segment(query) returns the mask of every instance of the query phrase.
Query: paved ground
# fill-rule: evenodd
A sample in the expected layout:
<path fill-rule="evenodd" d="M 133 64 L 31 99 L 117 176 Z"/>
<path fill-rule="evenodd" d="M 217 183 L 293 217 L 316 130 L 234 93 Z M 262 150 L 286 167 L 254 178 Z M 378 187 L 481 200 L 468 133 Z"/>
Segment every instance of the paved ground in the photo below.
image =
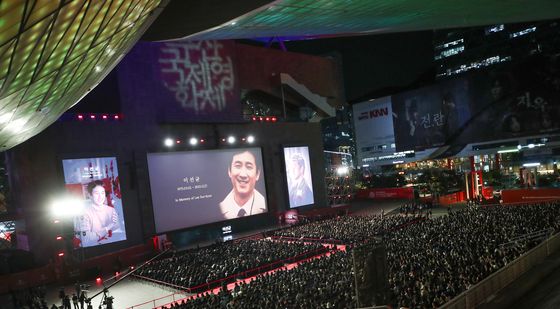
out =
<path fill-rule="evenodd" d="M 552 309 L 556 309 L 560 308 L 560 266 L 558 268 L 542 280 L 535 288 L 530 291 L 519 300 L 514 307 L 517 308 L 531 308 Z"/>

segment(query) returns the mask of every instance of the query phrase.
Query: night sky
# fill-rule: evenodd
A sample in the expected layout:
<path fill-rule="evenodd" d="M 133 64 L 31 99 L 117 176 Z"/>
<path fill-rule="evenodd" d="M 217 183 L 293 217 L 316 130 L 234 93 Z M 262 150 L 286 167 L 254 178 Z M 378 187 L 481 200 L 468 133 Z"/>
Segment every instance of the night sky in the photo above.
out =
<path fill-rule="evenodd" d="M 411 88 L 416 88 L 434 82 L 435 72 L 433 60 L 433 32 L 429 31 L 347 37 L 308 41 L 290 42 L 285 45 L 289 51 L 320 55 L 336 52 L 340 54 L 342 61 L 346 95 L 349 102 L 369 99 L 388 95 Z"/>

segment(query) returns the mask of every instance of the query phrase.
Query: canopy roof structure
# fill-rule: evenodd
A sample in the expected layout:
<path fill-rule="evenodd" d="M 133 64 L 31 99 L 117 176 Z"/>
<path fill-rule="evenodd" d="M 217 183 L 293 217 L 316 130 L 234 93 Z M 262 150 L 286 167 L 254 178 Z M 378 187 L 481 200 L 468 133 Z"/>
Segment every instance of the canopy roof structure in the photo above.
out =
<path fill-rule="evenodd" d="M 29 0 L 0 1 L 0 151 L 13 147 L 44 130 L 97 85 L 143 35 L 145 40 L 197 39 L 256 39 L 260 38 L 295 39 L 307 39 L 473 26 L 560 18 L 560 0 L 522 0 L 500 1 L 464 0 L 452 1 L 436 0 L 430 1 L 396 0 L 281 0 L 273 1 L 257 0 L 235 1 L 208 0 L 204 1 L 172 0 L 114 0 L 110 1 L 70 0 L 49 1 Z"/>
<path fill-rule="evenodd" d="M 160 10 L 161 0 L 119 1 L 70 1 L 66 0 L 52 1 L 19 0 L 19 1 L 0 1 L 0 151 L 8 149 L 34 136 L 58 119 L 60 115 L 75 104 L 101 81 L 138 39 Z"/>
<path fill-rule="evenodd" d="M 148 31 L 145 40 L 163 40 L 186 38 L 201 40 L 214 39 L 250 39 L 275 37 L 289 39 L 306 39 L 330 37 L 454 28 L 554 19 L 560 17 L 560 2 L 553 0 L 517 0 L 507 1 L 485 0 L 460 0 L 456 1 L 434 0 L 427 1 L 401 0 L 284 0 L 269 1 L 257 0 L 238 1 L 228 4 L 218 3 L 225 1 L 208 0 L 208 5 L 195 5 L 193 1 L 172 1 L 161 16 Z"/>

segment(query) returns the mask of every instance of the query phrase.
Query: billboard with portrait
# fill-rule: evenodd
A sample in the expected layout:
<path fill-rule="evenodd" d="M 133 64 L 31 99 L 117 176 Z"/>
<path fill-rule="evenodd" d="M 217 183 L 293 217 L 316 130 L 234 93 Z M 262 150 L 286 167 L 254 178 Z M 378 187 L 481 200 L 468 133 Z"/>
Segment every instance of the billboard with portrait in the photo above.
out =
<path fill-rule="evenodd" d="M 419 151 L 444 145 L 457 146 L 464 146 L 471 143 L 509 139 L 528 136 L 556 134 L 560 132 L 560 58 L 537 55 L 526 59 L 522 62 L 499 66 L 465 75 L 430 86 L 402 93 L 392 96 L 393 118 L 397 151 L 415 150 Z"/>
<path fill-rule="evenodd" d="M 467 79 L 457 79 L 444 82 L 433 86 L 421 88 L 392 96 L 392 107 L 396 147 L 397 151 L 406 151 L 410 150 L 419 151 L 444 145 L 453 135 L 457 130 L 467 122 L 471 114 L 469 107 L 470 94 Z"/>
<path fill-rule="evenodd" d="M 74 247 L 91 247 L 126 240 L 126 231 L 123 210 L 117 161 L 115 157 L 98 157 L 96 158 L 66 159 L 62 161 L 66 188 L 72 194 L 78 196 L 84 200 L 84 208 L 82 213 L 74 218 Z"/>
<path fill-rule="evenodd" d="M 215 222 L 266 213 L 268 211 L 261 148 L 246 148 L 160 153 L 149 153 L 147 156 L 155 225 L 157 234 Z"/>
<path fill-rule="evenodd" d="M 283 151 L 286 170 L 286 177 L 288 190 L 289 204 L 290 208 L 292 208 L 314 204 L 314 200 L 312 180 L 312 172 L 310 166 L 309 147 L 305 146 L 301 146 L 297 147 L 284 147 Z"/>
<path fill-rule="evenodd" d="M 473 99 L 469 101 L 472 118 L 466 126 L 455 134 L 453 142 L 463 144 L 538 135 L 557 134 L 560 130 L 560 68 L 558 60 L 542 56 L 536 56 L 517 64 L 501 68 L 494 68 L 482 74 L 475 74 L 469 78 L 471 95 Z"/>

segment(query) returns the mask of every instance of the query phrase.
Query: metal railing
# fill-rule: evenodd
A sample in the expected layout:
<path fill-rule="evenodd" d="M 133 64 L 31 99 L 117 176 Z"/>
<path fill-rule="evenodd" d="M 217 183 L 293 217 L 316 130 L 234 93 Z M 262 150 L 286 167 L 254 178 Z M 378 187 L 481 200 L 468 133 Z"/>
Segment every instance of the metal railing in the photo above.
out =
<path fill-rule="evenodd" d="M 127 308 L 128 309 L 145 309 L 149 308 L 151 309 L 161 307 L 174 302 L 178 300 L 184 299 L 190 296 L 190 295 L 183 293 L 174 293 L 159 298 L 153 299 L 143 303 L 135 305 L 131 307 Z"/>
<path fill-rule="evenodd" d="M 532 241 L 536 241 L 543 240 L 549 237 L 554 231 L 554 229 L 550 228 L 546 229 L 540 230 L 525 234 L 512 238 L 507 242 L 499 245 L 502 248 L 508 248 L 516 245 L 519 243 L 526 243 Z"/>
<path fill-rule="evenodd" d="M 461 308 L 473 308 L 483 303 L 499 291 L 518 278 L 531 268 L 545 260 L 550 255 L 560 249 L 560 233 L 557 233 L 515 260 L 464 292 L 445 304 L 441 308 L 450 309 Z"/>

